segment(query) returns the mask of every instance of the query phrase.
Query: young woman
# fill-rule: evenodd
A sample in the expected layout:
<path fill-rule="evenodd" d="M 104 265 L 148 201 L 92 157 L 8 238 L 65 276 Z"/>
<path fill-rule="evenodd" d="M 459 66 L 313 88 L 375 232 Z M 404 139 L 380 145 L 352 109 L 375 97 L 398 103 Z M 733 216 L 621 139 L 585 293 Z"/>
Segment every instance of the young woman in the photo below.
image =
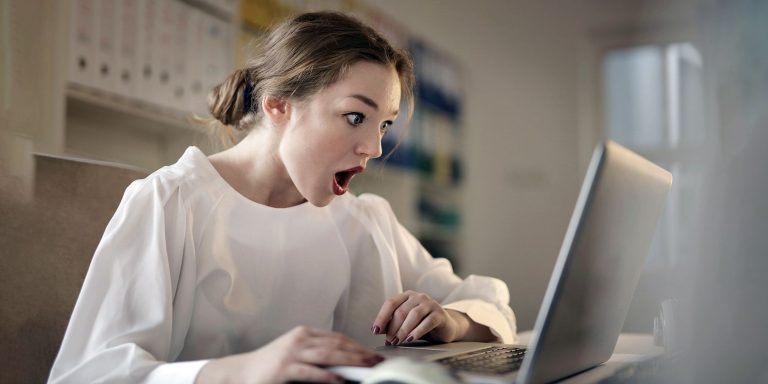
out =
<path fill-rule="evenodd" d="M 402 96 L 412 105 L 412 63 L 406 53 L 392 47 L 375 31 L 352 18 L 336 13 L 307 13 L 281 24 L 264 41 L 261 53 L 249 67 L 237 71 L 210 94 L 211 114 L 226 126 L 247 131 L 245 138 L 228 150 L 208 157 L 191 146 L 177 162 L 131 184 L 99 244 L 51 374 L 50 382 L 144 382 L 165 383 L 339 381 L 338 377 L 321 367 L 331 365 L 374 365 L 382 359 L 366 346 L 401 343 L 426 338 L 441 341 L 469 340 L 513 342 L 516 333 L 506 285 L 493 278 L 474 276 L 461 280 L 445 259 L 433 259 L 398 222 L 385 200 L 373 195 L 353 196 L 346 192 L 354 175 L 365 170 L 369 160 L 381 156 L 381 139 L 398 114 Z"/>

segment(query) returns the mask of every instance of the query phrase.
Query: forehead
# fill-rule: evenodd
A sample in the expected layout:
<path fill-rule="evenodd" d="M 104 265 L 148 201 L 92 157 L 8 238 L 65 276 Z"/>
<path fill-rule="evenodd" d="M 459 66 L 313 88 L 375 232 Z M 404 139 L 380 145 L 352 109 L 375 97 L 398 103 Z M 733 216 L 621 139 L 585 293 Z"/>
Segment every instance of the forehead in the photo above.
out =
<path fill-rule="evenodd" d="M 329 97 L 337 100 L 347 98 L 352 95 L 363 95 L 373 100 L 379 107 L 379 109 L 385 112 L 397 111 L 399 107 L 401 94 L 400 82 L 397 73 L 394 68 L 377 63 L 367 62 L 359 62 L 352 65 L 344 76 L 338 81 L 331 85 L 321 92 L 325 97 Z"/>

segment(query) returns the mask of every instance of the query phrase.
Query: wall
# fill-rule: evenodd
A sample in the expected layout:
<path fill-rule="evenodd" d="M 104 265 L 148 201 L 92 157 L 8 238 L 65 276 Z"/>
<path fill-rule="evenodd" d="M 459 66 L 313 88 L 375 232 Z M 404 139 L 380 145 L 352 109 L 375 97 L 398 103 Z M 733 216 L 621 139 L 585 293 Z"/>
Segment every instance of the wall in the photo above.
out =
<path fill-rule="evenodd" d="M 59 23 L 29 23 L 28 20 L 54 20 L 67 6 L 59 2 L 47 2 L 43 3 L 2 0 L 0 4 L 0 176 L 0 186 L 5 190 L 14 190 L 19 198 L 27 198 L 33 187 L 33 163 L 30 153 L 34 151 L 60 152 L 63 146 L 62 123 L 64 111 L 64 100 L 56 97 L 42 97 L 39 95 L 58 95 L 64 89 L 64 78 L 51 68 L 52 63 L 64 53 L 62 42 L 66 42 L 65 28 Z M 39 47 L 51 47 L 46 50 Z"/>

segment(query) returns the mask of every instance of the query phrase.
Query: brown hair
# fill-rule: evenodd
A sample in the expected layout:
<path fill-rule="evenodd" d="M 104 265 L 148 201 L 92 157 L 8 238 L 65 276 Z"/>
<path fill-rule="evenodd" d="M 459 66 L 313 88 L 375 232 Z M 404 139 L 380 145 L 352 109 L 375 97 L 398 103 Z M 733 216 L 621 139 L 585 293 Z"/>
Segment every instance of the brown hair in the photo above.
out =
<path fill-rule="evenodd" d="M 413 112 L 413 62 L 407 52 L 393 47 L 375 30 L 352 17 L 336 12 L 314 12 L 299 15 L 280 24 L 262 40 L 257 50 L 257 56 L 251 60 L 246 68 L 236 70 L 221 84 L 213 88 L 208 97 L 209 108 L 212 116 L 225 126 L 225 134 L 234 143 L 234 130 L 241 131 L 249 129 L 255 121 L 263 95 L 270 95 L 280 98 L 292 98 L 300 100 L 310 96 L 339 80 L 352 65 L 360 61 L 368 61 L 394 67 L 401 83 L 402 96 L 408 101 L 408 120 Z"/>

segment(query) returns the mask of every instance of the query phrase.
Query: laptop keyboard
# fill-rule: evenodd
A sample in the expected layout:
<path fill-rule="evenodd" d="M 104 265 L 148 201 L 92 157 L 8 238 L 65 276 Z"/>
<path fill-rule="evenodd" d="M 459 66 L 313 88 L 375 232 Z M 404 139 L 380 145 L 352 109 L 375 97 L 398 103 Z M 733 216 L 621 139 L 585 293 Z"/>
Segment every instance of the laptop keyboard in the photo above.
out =
<path fill-rule="evenodd" d="M 479 373 L 496 374 L 504 374 L 518 370 L 523 360 L 526 349 L 506 346 L 493 346 L 483 349 L 469 352 L 437 360 L 437 362 L 442 364 L 454 370 L 460 370 Z"/>

